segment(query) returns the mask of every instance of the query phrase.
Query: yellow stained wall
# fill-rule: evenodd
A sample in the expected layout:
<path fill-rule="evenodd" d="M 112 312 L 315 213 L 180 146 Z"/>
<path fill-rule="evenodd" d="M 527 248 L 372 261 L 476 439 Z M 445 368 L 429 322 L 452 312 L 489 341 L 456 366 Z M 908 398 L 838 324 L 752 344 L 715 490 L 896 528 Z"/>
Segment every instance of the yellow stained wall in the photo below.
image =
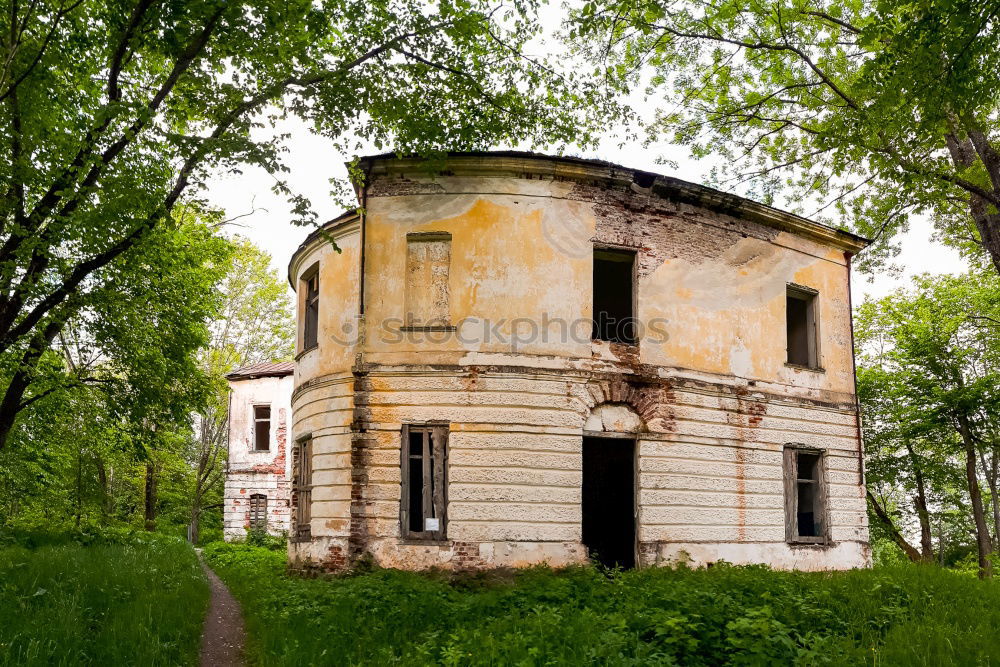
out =
<path fill-rule="evenodd" d="M 354 398 L 352 367 L 357 346 L 360 274 L 360 230 L 354 221 L 330 232 L 341 251 L 335 250 L 326 239 L 319 238 L 302 251 L 293 267 L 298 303 L 298 331 L 295 382 L 296 390 L 293 396 L 293 439 L 311 436 L 313 479 L 311 529 L 313 536 L 345 536 L 349 533 L 351 488 L 350 460 Z M 305 295 L 301 277 L 318 265 L 320 281 L 318 345 L 310 350 L 302 350 L 302 323 Z"/>
<path fill-rule="evenodd" d="M 368 336 L 365 348 L 369 361 L 388 363 L 456 363 L 471 353 L 499 355 L 525 354 L 590 360 L 594 353 L 588 336 L 591 314 L 592 250 L 597 220 L 593 204 L 564 199 L 567 184 L 526 181 L 529 191 L 516 194 L 436 194 L 371 198 L 366 232 L 369 242 L 366 288 Z M 711 262 L 697 256 L 668 258 L 637 282 L 638 317 L 650 333 L 640 344 L 640 362 L 840 393 L 853 393 L 847 265 L 843 253 L 782 231 L 773 241 L 743 237 Z M 406 234 L 416 232 L 446 232 L 451 233 L 450 322 L 460 328 L 455 334 L 397 331 L 405 315 Z M 818 289 L 820 373 L 786 367 L 785 292 L 787 282 Z M 698 214 L 705 224 L 691 223 L 690 235 L 713 234 L 717 215 L 705 211 Z M 441 179 L 446 190 L 475 190 L 473 183 Z M 562 326 L 563 322 L 576 336 L 561 337 Z M 485 319 L 495 326 L 487 337 Z M 538 335 L 527 341 L 533 326 Z"/>

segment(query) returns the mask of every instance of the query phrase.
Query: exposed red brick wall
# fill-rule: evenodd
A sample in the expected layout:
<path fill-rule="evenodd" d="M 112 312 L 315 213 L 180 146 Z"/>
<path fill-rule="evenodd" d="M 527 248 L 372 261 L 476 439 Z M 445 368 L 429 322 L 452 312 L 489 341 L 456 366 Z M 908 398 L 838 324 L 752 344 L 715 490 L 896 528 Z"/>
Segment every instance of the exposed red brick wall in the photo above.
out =
<path fill-rule="evenodd" d="M 278 424 L 276 430 L 276 441 L 277 451 L 275 457 L 271 463 L 254 465 L 249 471 L 261 473 L 271 473 L 280 475 L 284 475 L 286 470 L 287 452 L 287 417 L 285 408 L 281 408 L 278 412 Z"/>

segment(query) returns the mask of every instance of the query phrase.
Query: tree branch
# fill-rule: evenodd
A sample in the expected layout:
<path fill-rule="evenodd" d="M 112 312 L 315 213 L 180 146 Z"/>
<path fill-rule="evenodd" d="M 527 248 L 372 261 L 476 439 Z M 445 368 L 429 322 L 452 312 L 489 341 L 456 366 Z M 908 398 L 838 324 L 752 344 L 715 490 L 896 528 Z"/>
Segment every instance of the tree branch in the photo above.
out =
<path fill-rule="evenodd" d="M 861 30 L 846 21 L 834 17 L 822 11 L 812 11 L 806 10 L 801 13 L 824 19 L 839 26 L 848 31 L 855 34 L 860 34 Z"/>
<path fill-rule="evenodd" d="M 826 86 L 854 110 L 860 110 L 859 105 L 842 91 L 839 86 L 806 55 L 804 51 L 789 44 L 774 44 L 762 41 L 752 42 L 736 39 L 732 39 L 719 35 L 682 31 L 667 25 L 657 24 L 648 24 L 648 27 L 659 30 L 678 37 L 693 39 L 699 39 L 727 44 L 750 50 L 758 50 L 793 53 L 815 73 L 823 82 Z"/>
<path fill-rule="evenodd" d="M 64 8 L 62 6 L 53 19 L 49 30 L 33 60 L 25 70 L 0 96 L 0 101 L 6 99 L 31 73 L 36 68 L 43 56 L 62 19 L 63 18 L 81 4 L 83 0 L 77 0 Z M 2 78 L 6 78 L 6 70 Z"/>
<path fill-rule="evenodd" d="M 921 558 L 920 554 L 913 546 L 909 544 L 896 527 L 891 518 L 872 493 L 870 489 L 866 489 L 867 498 L 873 509 L 876 515 L 888 531 L 893 540 L 904 552 L 909 559 L 914 562 L 919 562 Z"/>
<path fill-rule="evenodd" d="M 156 0 L 140 0 L 134 8 L 121 38 L 110 61 L 107 91 L 108 100 L 113 102 L 120 100 L 121 95 L 118 83 L 124 61 L 131 41 L 136 31 L 143 20 L 146 12 Z"/>

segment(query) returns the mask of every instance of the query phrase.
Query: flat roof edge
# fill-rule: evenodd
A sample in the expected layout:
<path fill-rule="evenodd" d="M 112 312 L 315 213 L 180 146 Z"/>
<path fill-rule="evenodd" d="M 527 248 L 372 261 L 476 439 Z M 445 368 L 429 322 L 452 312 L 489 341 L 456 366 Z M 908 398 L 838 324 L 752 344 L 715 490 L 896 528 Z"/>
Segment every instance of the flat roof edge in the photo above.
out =
<path fill-rule="evenodd" d="M 534 163 L 534 171 L 570 179 L 594 179 L 612 182 L 645 183 L 646 187 L 637 188 L 638 192 L 672 196 L 691 204 L 776 227 L 832 245 L 855 254 L 869 245 L 873 241 L 855 233 L 825 224 L 731 193 L 659 173 L 629 167 L 603 160 L 569 156 L 555 156 L 523 151 L 452 151 L 441 155 L 442 166 L 464 162 L 460 170 L 468 173 L 516 171 Z M 419 156 L 401 156 L 391 153 L 360 157 L 359 164 L 364 171 L 376 174 L 395 168 L 410 171 L 426 170 L 426 165 L 435 162 Z M 547 161 L 552 168 L 542 167 Z"/>

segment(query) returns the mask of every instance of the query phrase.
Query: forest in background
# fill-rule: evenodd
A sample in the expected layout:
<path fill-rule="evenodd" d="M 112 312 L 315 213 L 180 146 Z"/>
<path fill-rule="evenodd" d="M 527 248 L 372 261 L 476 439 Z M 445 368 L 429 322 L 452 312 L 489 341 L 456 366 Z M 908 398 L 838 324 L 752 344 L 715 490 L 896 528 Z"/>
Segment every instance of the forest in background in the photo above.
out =
<path fill-rule="evenodd" d="M 62 533 L 86 541 L 137 531 L 156 531 L 186 537 L 190 526 L 196 543 L 222 538 L 222 492 L 228 445 L 228 383 L 224 375 L 243 365 L 292 359 L 294 326 L 287 284 L 277 276 L 268 254 L 241 237 L 221 234 L 225 222 L 217 215 L 186 213 L 176 221 L 174 232 L 130 276 L 128 292 L 115 295 L 112 327 L 85 314 L 68 324 L 49 352 L 47 362 L 61 377 L 50 393 L 38 393 L 0 456 L 0 526 L 12 540 L 43 543 Z"/>

